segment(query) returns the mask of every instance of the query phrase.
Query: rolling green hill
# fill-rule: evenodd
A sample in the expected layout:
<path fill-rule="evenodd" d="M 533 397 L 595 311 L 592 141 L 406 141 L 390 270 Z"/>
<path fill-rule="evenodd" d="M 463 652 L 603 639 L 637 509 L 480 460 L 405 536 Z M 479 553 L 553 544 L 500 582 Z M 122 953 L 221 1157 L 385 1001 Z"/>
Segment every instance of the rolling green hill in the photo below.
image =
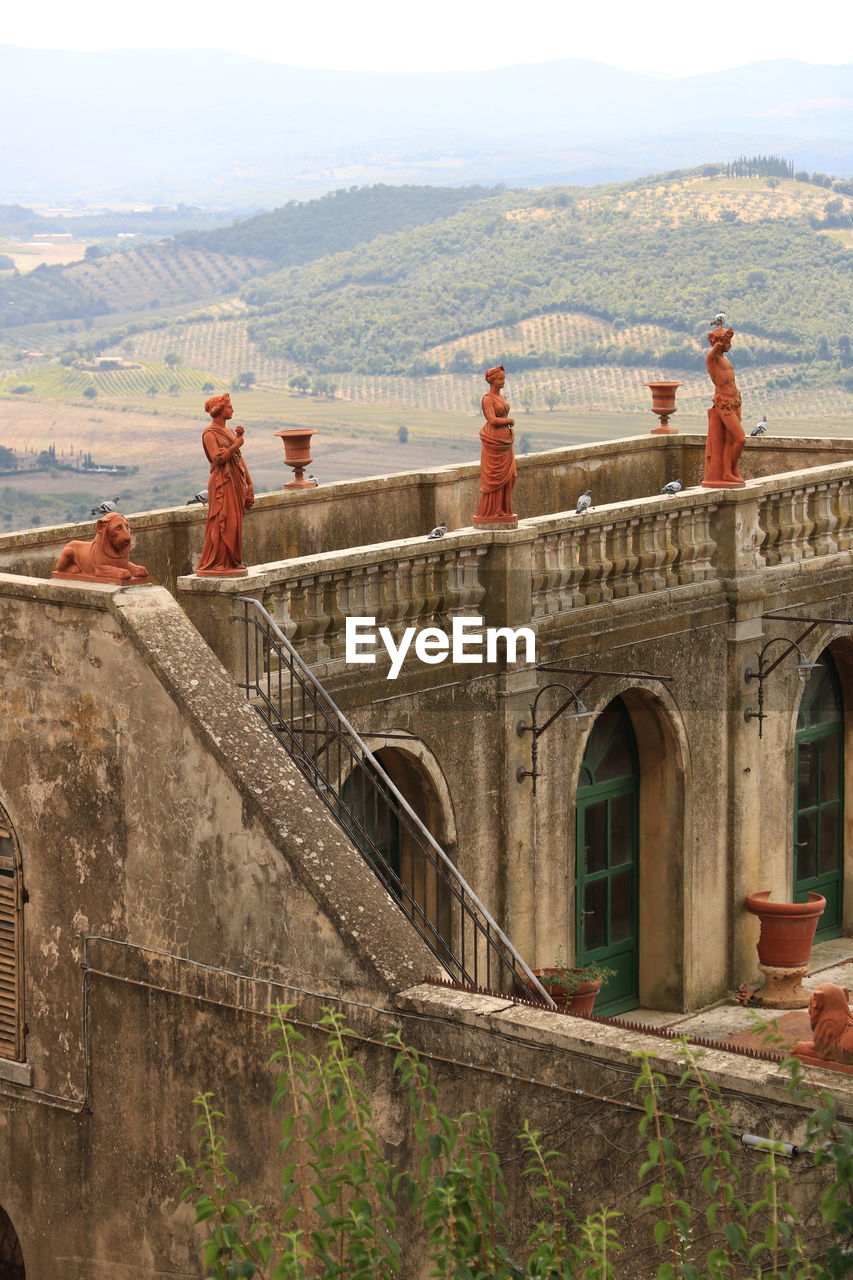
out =
<path fill-rule="evenodd" d="M 181 247 L 172 242 L 87 259 L 64 266 L 43 265 L 25 275 L 0 282 L 0 312 L 4 327 L 86 318 L 123 312 L 143 312 L 233 293 L 262 266 L 257 260 Z"/>
<path fill-rule="evenodd" d="M 715 312 L 725 310 L 737 328 L 757 339 L 747 349 L 750 362 L 808 361 L 849 356 L 849 253 L 843 241 L 820 227 L 827 192 L 817 194 L 808 183 L 689 176 L 582 193 L 557 189 L 499 195 L 438 223 L 377 238 L 368 246 L 265 276 L 248 284 L 242 293 L 250 308 L 250 334 L 265 352 L 318 370 L 389 374 L 428 374 L 448 365 L 436 349 L 494 326 L 511 326 L 541 313 L 584 312 L 622 326 L 646 322 L 665 326 L 685 336 L 666 356 L 671 368 L 692 367 L 697 343 Z M 643 364 L 656 356 L 650 349 L 614 352 L 595 342 L 587 347 L 499 349 L 493 355 L 517 368 L 573 366 L 599 360 Z M 847 213 L 853 212 L 853 198 L 837 195 Z M 466 367 L 458 352 L 449 360 L 450 368 Z"/>
<path fill-rule="evenodd" d="M 269 213 L 238 221 L 231 227 L 208 231 L 186 232 L 177 238 L 177 243 L 212 252 L 272 260 L 278 266 L 297 265 L 371 241 L 380 235 L 437 221 L 495 194 L 494 190 L 478 186 L 459 187 L 399 186 L 379 185 L 335 191 L 320 198 L 306 202 L 294 201 Z"/>
<path fill-rule="evenodd" d="M 82 390 L 45 372 L 45 356 L 30 362 L 24 346 L 56 351 L 58 342 L 82 354 L 107 353 L 153 366 L 150 382 L 163 391 L 155 365 L 176 356 L 203 381 L 230 381 L 249 371 L 260 389 L 286 389 L 296 374 L 323 396 L 331 383 L 343 399 L 470 411 L 484 363 L 506 363 L 516 396 L 537 410 L 563 402 L 590 411 L 618 412 L 645 402 L 644 381 L 664 376 L 681 377 L 684 411 L 697 411 L 706 398 L 705 337 L 711 316 L 723 309 L 736 329 L 735 361 L 741 388 L 789 415 L 849 413 L 853 374 L 850 326 L 850 250 L 853 246 L 853 199 L 843 184 L 771 176 L 735 177 L 707 166 L 618 185 L 512 191 L 392 188 L 354 190 L 148 249 L 34 272 L 16 287 L 37 281 L 28 301 L 54 331 L 33 327 L 7 332 L 7 393 L 62 398 Z M 84 320 L 66 322 L 74 314 L 63 288 L 91 308 Z M 123 391 L 98 374 L 99 395 L 120 397 Z M 282 268 L 290 254 L 322 255 Z"/>

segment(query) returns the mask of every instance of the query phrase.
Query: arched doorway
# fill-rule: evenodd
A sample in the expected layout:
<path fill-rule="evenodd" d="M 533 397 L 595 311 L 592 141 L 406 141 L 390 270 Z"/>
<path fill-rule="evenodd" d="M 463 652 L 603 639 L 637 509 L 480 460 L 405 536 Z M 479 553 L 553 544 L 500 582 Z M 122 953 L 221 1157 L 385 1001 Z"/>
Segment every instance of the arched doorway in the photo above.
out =
<path fill-rule="evenodd" d="M 380 802 L 376 790 L 361 771 L 353 771 L 342 787 L 342 799 L 356 820 L 354 826 L 345 819 L 343 824 L 350 827 L 356 844 L 371 858 L 380 857 L 391 871 L 390 887 L 407 911 L 423 912 L 445 942 L 451 941 L 452 896 L 447 879 L 397 816 Z M 451 814 L 446 813 L 447 792 L 444 803 L 424 759 L 413 751 L 387 746 L 374 749 L 374 756 L 392 782 L 439 845 L 449 854 L 455 831 Z M 359 829 L 365 834 L 366 840 L 358 839 Z"/>
<path fill-rule="evenodd" d="M 6 1211 L 0 1205 L 0 1280 L 25 1280 L 25 1269 L 22 1251 L 19 1240 L 12 1223 Z"/>
<path fill-rule="evenodd" d="M 595 962 L 614 970 L 596 1005 L 596 1012 L 612 1014 L 636 1007 L 639 1002 L 639 956 L 638 933 L 639 886 L 639 772 L 636 739 L 627 709 L 621 698 L 614 699 L 599 716 L 587 740 L 577 791 L 576 966 Z"/>
<path fill-rule="evenodd" d="M 826 898 L 827 906 L 820 920 L 816 938 L 826 939 L 840 936 L 842 928 L 844 825 L 844 721 L 840 682 L 833 658 L 828 651 L 824 651 L 804 690 L 800 705 L 795 740 L 795 796 L 793 864 L 794 901 L 805 901 L 809 892 L 818 892 Z"/>

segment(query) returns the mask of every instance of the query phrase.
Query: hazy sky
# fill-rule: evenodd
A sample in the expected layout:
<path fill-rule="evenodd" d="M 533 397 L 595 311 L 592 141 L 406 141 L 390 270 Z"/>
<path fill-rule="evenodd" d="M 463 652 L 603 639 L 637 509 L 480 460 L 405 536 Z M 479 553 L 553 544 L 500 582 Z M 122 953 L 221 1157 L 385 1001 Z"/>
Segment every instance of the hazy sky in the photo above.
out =
<path fill-rule="evenodd" d="M 65 0 L 42 0 L 36 5 L 6 5 L 0 42 L 31 47 L 91 50 L 142 48 L 178 49 L 197 48 L 225 49 L 295 66 L 381 70 L 464 70 L 578 57 L 656 73 L 687 75 L 772 58 L 795 58 L 814 63 L 853 63 L 853 23 L 842 17 L 846 6 L 837 0 L 742 0 L 727 4 L 680 0 L 654 0 L 649 5 L 625 0 L 434 0 L 422 6 L 402 0 L 171 0 L 118 4 L 113 0 L 82 0 L 73 6 Z M 495 83 L 495 91 L 512 92 L 511 85 Z"/>

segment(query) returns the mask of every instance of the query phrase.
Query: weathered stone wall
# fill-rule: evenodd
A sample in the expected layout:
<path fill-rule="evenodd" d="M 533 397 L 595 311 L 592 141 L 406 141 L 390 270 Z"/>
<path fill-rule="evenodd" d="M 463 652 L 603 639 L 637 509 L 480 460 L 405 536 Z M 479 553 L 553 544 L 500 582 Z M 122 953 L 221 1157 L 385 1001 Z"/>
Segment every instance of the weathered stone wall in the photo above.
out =
<path fill-rule="evenodd" d="M 0 1084 L 0 1199 L 18 1230 L 30 1280 L 117 1280 L 121 1277 L 203 1276 L 190 1206 L 180 1204 L 177 1156 L 194 1157 L 193 1099 L 201 1090 L 213 1091 L 242 1195 L 275 1211 L 280 1200 L 278 1124 L 269 1107 L 277 1067 L 265 1065 L 272 1049 L 267 1008 L 271 998 L 291 1002 L 306 1052 L 323 1052 L 315 1026 L 324 1006 L 338 1009 L 355 1033 L 350 1050 L 366 1074 L 379 1138 L 395 1167 L 415 1168 L 418 1155 L 407 1105 L 394 1078 L 385 1036 L 397 1031 L 427 1058 L 442 1109 L 451 1114 L 488 1107 L 509 1193 L 508 1228 L 512 1247 L 519 1251 L 539 1212 L 524 1181 L 516 1138 L 526 1120 L 545 1135 L 545 1146 L 561 1152 L 556 1172 L 570 1184 L 569 1205 L 581 1217 L 605 1204 L 619 1208 L 619 1230 L 629 1247 L 619 1273 L 640 1279 L 657 1273 L 646 1252 L 655 1215 L 639 1212 L 635 1175 L 644 1153 L 638 1133 L 639 1101 L 632 1092 L 638 1069 L 633 1053 L 644 1050 L 663 1074 L 662 1107 L 678 1117 L 675 1137 L 688 1169 L 687 1200 L 700 1204 L 698 1131 L 688 1120 L 677 1046 L 666 1041 L 494 999 L 427 987 L 368 1002 L 319 996 L 190 962 L 95 940 L 87 946 L 88 1091 L 85 1111 Z M 791 1102 L 777 1065 L 710 1050 L 702 1068 L 724 1093 L 736 1131 L 802 1142 L 805 1108 Z M 816 1248 L 823 1235 L 816 1208 L 826 1178 L 805 1157 L 793 1162 L 785 1194 L 806 1212 L 805 1238 Z M 402 1280 L 425 1280 L 420 1237 L 400 1197 L 404 1259 Z M 744 1150 L 733 1155 L 745 1178 L 737 1192 L 757 1199 L 759 1153 Z M 853 1112 L 851 1088 L 837 1077 L 841 1115 Z"/>
<path fill-rule="evenodd" d="M 24 915 L 27 1055 L 35 1087 L 53 1093 L 80 1093 L 81 946 L 84 936 L 101 934 L 211 963 L 367 991 L 385 990 L 432 970 L 432 962 L 379 884 L 164 589 L 84 587 L 0 578 L 3 642 L 0 665 L 5 711 L 0 723 L 0 799 L 17 833 L 29 899 Z"/>

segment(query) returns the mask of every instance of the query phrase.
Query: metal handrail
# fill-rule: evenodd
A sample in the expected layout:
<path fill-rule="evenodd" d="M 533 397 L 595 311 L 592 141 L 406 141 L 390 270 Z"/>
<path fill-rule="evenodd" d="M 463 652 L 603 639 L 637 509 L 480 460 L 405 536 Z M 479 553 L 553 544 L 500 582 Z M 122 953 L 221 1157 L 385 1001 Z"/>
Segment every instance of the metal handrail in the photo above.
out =
<path fill-rule="evenodd" d="M 482 986 L 535 997 L 553 1009 L 553 1000 L 383 768 L 262 604 L 254 597 L 235 597 L 244 610 L 231 619 L 244 625 L 244 680 L 237 682 L 298 767 L 413 924 L 422 939 L 454 980 L 476 987 Z M 386 836 L 398 836 L 397 867 L 391 860 Z"/>

